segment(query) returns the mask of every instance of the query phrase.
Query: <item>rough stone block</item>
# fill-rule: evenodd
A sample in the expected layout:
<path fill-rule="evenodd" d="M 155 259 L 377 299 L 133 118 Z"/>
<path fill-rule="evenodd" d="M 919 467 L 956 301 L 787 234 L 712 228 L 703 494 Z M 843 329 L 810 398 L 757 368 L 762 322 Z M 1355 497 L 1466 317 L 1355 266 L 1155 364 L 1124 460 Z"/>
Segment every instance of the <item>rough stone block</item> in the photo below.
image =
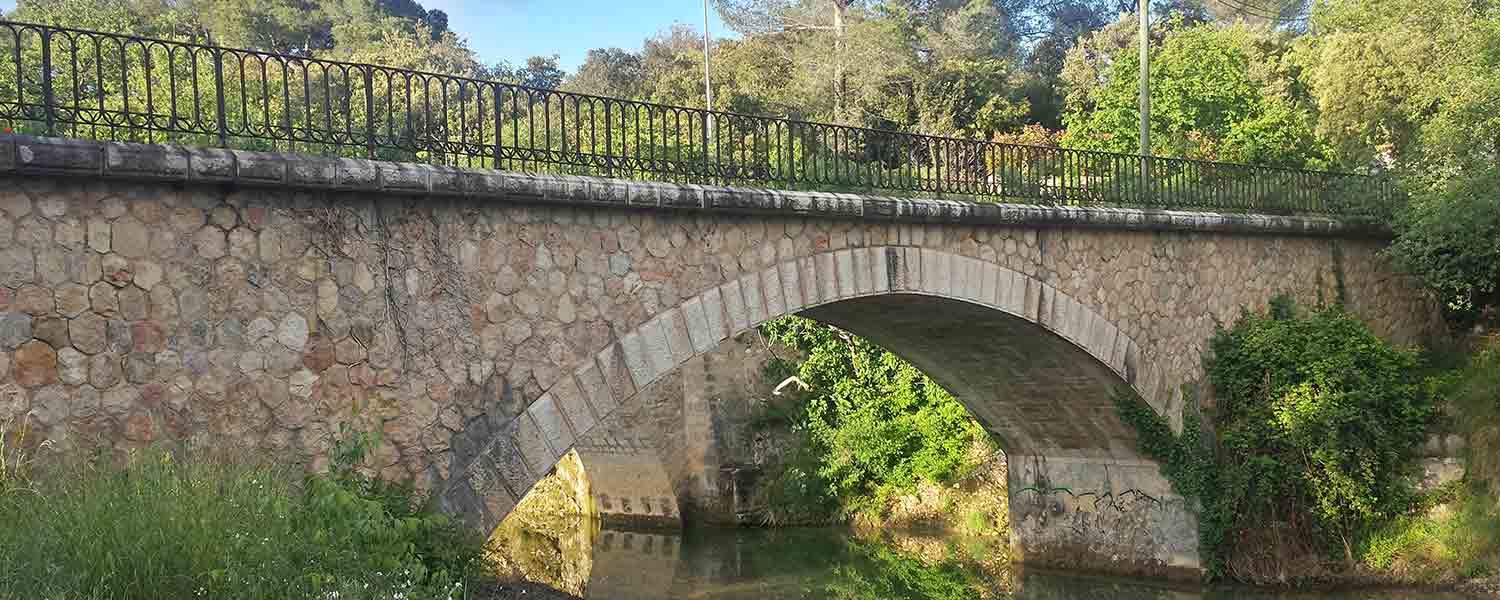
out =
<path fill-rule="evenodd" d="M 709 289 L 701 295 L 707 326 L 707 331 L 714 342 L 727 339 L 729 332 L 726 326 L 726 318 L 725 305 L 721 286 Z"/>
<path fill-rule="evenodd" d="M 23 138 L 16 139 L 17 167 L 19 171 L 30 172 L 85 175 L 100 175 L 103 171 L 103 154 L 101 145 L 91 141 L 47 138 L 49 139 Z"/>
<path fill-rule="evenodd" d="M 749 317 L 741 287 L 741 281 L 736 279 L 719 286 L 723 300 L 729 326 L 730 336 L 749 328 Z"/>
<path fill-rule="evenodd" d="M 653 361 L 648 355 L 648 350 L 642 339 L 643 335 L 640 330 L 628 333 L 623 337 L 618 345 L 623 355 L 623 361 L 629 373 L 629 378 L 633 383 L 632 390 L 643 388 L 654 380 L 654 372 Z"/>
<path fill-rule="evenodd" d="M 678 308 L 673 308 L 660 315 L 660 320 L 666 333 L 671 363 L 670 369 L 690 359 L 695 352 L 688 329 L 685 317 Z"/>
<path fill-rule="evenodd" d="M 18 158 L 16 154 L 16 143 L 17 137 L 10 135 L 0 136 L 0 173 L 9 173 L 15 171 L 18 166 Z"/>
<path fill-rule="evenodd" d="M 551 470 L 563 453 L 551 446 L 541 428 L 531 417 L 529 413 L 523 413 L 516 418 L 518 425 L 515 429 L 514 437 L 515 443 L 529 468 L 529 472 L 537 478 Z"/>
<path fill-rule="evenodd" d="M 288 182 L 297 185 L 322 188 L 335 187 L 338 182 L 338 160 L 309 156 L 298 155 L 294 160 L 286 160 Z M 245 165 L 242 160 L 242 173 Z"/>
<path fill-rule="evenodd" d="M 545 472 L 535 473 L 529 465 L 517 441 L 521 421 L 527 420 L 523 412 L 522 418 L 512 420 L 501 426 L 490 442 L 476 458 L 474 462 L 489 462 L 483 467 L 489 472 L 497 475 L 514 497 L 523 497 Z M 547 464 L 547 468 L 551 467 L 555 462 Z"/>
<path fill-rule="evenodd" d="M 930 249 L 923 248 L 919 251 L 919 265 L 920 279 L 916 289 L 933 294 L 938 294 L 937 278 L 938 272 L 937 261 L 938 253 Z"/>
<path fill-rule="evenodd" d="M 629 188 L 637 182 L 630 182 L 607 178 L 593 178 L 588 183 L 591 201 L 600 204 L 623 205 L 628 204 Z"/>
<path fill-rule="evenodd" d="M 893 283 L 893 291 L 920 291 L 922 282 L 920 269 L 921 261 L 920 249 L 911 247 L 898 248 L 899 261 L 895 270 L 896 279 Z"/>
<path fill-rule="evenodd" d="M 468 184 L 469 179 L 465 175 L 469 171 L 445 165 L 428 165 L 428 194 L 435 196 L 446 196 L 453 197 L 470 195 Z"/>
<path fill-rule="evenodd" d="M 767 319 L 773 319 L 787 314 L 787 303 L 784 297 L 783 290 L 778 267 L 774 265 L 759 272 L 761 286 L 760 286 L 765 302 Z"/>
<path fill-rule="evenodd" d="M 607 418 L 618 406 L 620 399 L 632 396 L 635 392 L 632 379 L 623 361 L 623 353 L 618 344 L 611 344 L 595 356 L 594 363 L 574 372 L 581 391 L 601 419 Z"/>
<path fill-rule="evenodd" d="M 408 163 L 379 162 L 378 164 L 380 181 L 382 189 L 400 193 L 426 193 L 429 189 L 428 175 L 430 171 L 423 165 Z"/>
<path fill-rule="evenodd" d="M 1112 348 L 1110 366 L 1114 370 L 1123 378 L 1129 381 L 1125 364 L 1126 357 L 1130 340 L 1126 334 L 1122 331 L 1117 330 L 1117 334 L 1114 341 L 1114 347 Z"/>
<path fill-rule="evenodd" d="M 837 288 L 837 295 L 841 298 L 848 298 L 854 296 L 856 288 L 855 269 L 852 250 L 845 249 L 834 252 L 834 262 L 836 270 Z"/>
<path fill-rule="evenodd" d="M 881 293 L 890 291 L 892 282 L 891 257 L 897 255 L 897 249 L 889 246 L 879 246 L 871 248 L 872 264 L 872 292 Z"/>
<path fill-rule="evenodd" d="M 837 271 L 833 252 L 823 252 L 815 256 L 818 290 L 819 295 L 823 302 L 829 302 L 839 298 L 837 283 Z"/>
<path fill-rule="evenodd" d="M 1009 283 L 1008 275 L 999 267 L 987 261 L 978 261 L 980 282 L 976 300 L 991 306 L 1002 306 L 1003 290 L 1001 286 Z"/>
<path fill-rule="evenodd" d="M 874 291 L 873 274 L 874 250 L 867 247 L 860 247 L 852 250 L 851 254 L 853 265 L 854 280 L 853 285 L 853 295 L 870 295 Z"/>
<path fill-rule="evenodd" d="M 986 296 L 984 285 L 986 273 L 992 270 L 989 264 L 977 258 L 966 258 L 967 267 L 965 281 L 965 297 L 979 303 L 988 303 L 993 296 Z"/>
<path fill-rule="evenodd" d="M 799 284 L 801 288 L 805 306 L 815 306 L 825 301 L 821 294 L 820 287 L 818 281 L 817 262 L 814 256 L 801 257 L 796 262 Z"/>
<path fill-rule="evenodd" d="M 567 374 L 550 390 L 557 405 L 571 425 L 576 439 L 588 435 L 594 428 L 597 423 L 597 417 L 586 399 L 580 383 L 574 374 Z"/>
<path fill-rule="evenodd" d="M 1034 311 L 1029 311 L 1028 305 L 1030 301 L 1029 291 L 1036 286 L 1031 278 L 1018 271 L 1009 271 L 1010 282 L 1005 303 L 1006 309 L 1017 316 L 1033 321 L 1035 320 Z"/>
<path fill-rule="evenodd" d="M 802 295 L 802 288 L 800 278 L 800 270 L 797 262 L 793 260 L 788 260 L 780 263 L 776 268 L 784 302 L 783 310 L 785 315 L 794 313 L 807 305 Z"/>
<path fill-rule="evenodd" d="M 287 174 L 290 164 L 297 161 L 281 154 L 265 153 L 261 151 L 229 150 L 234 152 L 234 177 L 246 183 L 283 183 L 292 179 Z M 334 177 L 331 170 L 328 177 Z"/>
<path fill-rule="evenodd" d="M 686 319 L 688 332 L 692 347 L 694 352 L 699 353 L 706 352 L 714 347 L 717 342 L 716 336 L 709 329 L 708 320 L 703 305 L 702 297 L 696 297 L 689 300 L 682 305 L 681 309 Z"/>
<path fill-rule="evenodd" d="M 564 417 L 553 395 L 549 393 L 545 393 L 528 407 L 527 412 L 538 427 L 548 444 L 560 456 L 573 446 L 576 434 Z"/>
<path fill-rule="evenodd" d="M 105 156 L 104 165 L 107 175 L 133 179 L 151 179 L 186 180 L 189 175 L 189 156 L 180 147 L 160 145 L 112 142 L 103 145 Z"/>
<path fill-rule="evenodd" d="M 741 277 L 739 281 L 745 304 L 748 326 L 753 327 L 767 320 L 766 302 L 763 295 L 761 279 L 758 272 L 752 272 Z"/>
<path fill-rule="evenodd" d="M 648 377 L 644 380 L 637 380 L 638 389 L 643 388 L 677 365 L 670 346 L 665 319 L 665 313 L 646 322 L 639 330 L 640 334 L 639 341 L 646 360 Z"/>

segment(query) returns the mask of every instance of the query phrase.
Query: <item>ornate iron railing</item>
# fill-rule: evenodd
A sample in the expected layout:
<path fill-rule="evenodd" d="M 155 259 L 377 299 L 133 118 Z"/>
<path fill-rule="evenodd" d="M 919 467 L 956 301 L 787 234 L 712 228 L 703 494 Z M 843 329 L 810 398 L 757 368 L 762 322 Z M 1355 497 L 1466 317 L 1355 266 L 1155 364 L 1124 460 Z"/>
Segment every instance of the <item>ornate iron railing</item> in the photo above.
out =
<path fill-rule="evenodd" d="M 950 195 L 1011 202 L 1351 215 L 1386 205 L 1396 192 L 1384 177 L 967 140 L 669 106 L 426 72 L 0 20 L 0 126 L 14 133 L 317 153 L 490 168 L 686 182 L 802 189 Z"/>

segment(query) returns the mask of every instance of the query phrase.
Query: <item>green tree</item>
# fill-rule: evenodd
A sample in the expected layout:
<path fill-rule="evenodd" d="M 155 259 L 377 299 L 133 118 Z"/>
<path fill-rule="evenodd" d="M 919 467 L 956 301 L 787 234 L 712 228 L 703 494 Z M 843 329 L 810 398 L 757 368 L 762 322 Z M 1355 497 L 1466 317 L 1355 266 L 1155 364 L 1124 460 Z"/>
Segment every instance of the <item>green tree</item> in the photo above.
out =
<path fill-rule="evenodd" d="M 1230 26 L 1204 25 L 1170 29 L 1151 58 L 1151 110 L 1152 150 L 1155 154 L 1299 167 L 1315 167 L 1328 163 L 1329 153 L 1316 139 L 1314 116 L 1290 90 L 1301 89 L 1295 85 L 1269 85 L 1295 73 L 1264 71 L 1264 64 L 1279 64 L 1292 47 L 1286 35 L 1238 23 Z M 1130 153 L 1138 152 L 1138 54 L 1133 43 L 1115 54 L 1096 88 L 1080 82 L 1087 77 L 1089 58 L 1079 57 L 1071 77 L 1077 86 L 1070 94 L 1077 102 L 1064 119 L 1069 129 L 1063 143 L 1072 147 Z M 1080 54 L 1098 46 L 1081 46 Z"/>
<path fill-rule="evenodd" d="M 799 364 L 773 364 L 773 376 L 796 375 L 810 387 L 809 396 L 793 424 L 804 432 L 816 463 L 811 472 L 786 473 L 799 481 L 777 481 L 772 486 L 806 485 L 800 478 L 812 476 L 822 497 L 849 512 L 881 510 L 891 494 L 912 489 L 920 478 L 945 484 L 963 472 L 967 451 L 975 441 L 988 441 L 988 436 L 951 395 L 912 365 L 872 343 L 832 327 L 797 317 L 787 317 L 762 325 L 762 332 L 806 356 Z"/>
<path fill-rule="evenodd" d="M 1320 131 L 1350 160 L 1392 169 L 1400 174 L 1410 202 L 1395 209 L 1398 239 L 1391 251 L 1399 263 L 1444 295 L 1453 316 L 1463 323 L 1500 302 L 1500 272 L 1496 268 L 1497 233 L 1495 182 L 1500 181 L 1500 97 L 1500 6 L 1490 2 L 1390 0 L 1329 0 L 1318 5 L 1313 18 L 1318 35 L 1306 59 L 1321 116 Z"/>

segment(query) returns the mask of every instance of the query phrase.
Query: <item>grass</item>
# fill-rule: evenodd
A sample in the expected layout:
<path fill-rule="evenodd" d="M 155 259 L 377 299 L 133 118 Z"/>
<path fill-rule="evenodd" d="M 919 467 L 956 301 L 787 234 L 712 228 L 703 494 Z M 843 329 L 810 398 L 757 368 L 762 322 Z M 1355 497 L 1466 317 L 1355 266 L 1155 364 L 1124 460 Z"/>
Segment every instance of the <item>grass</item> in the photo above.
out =
<path fill-rule="evenodd" d="M 342 443 L 330 473 L 308 476 L 301 468 L 230 450 L 173 450 L 158 448 L 127 455 L 44 455 L 41 461 L 22 444 L 25 427 L 12 423 L 5 465 L 0 478 L 0 599 L 45 598 L 128 600 L 170 598 L 384 598 L 399 599 L 464 598 L 469 578 L 483 571 L 482 542 L 469 536 L 460 525 L 418 504 L 407 490 L 362 476 L 355 467 L 371 445 Z"/>
<path fill-rule="evenodd" d="M 1362 543 L 1361 565 L 1402 582 L 1443 583 L 1500 575 L 1500 506 L 1495 493 L 1500 490 L 1500 338 L 1482 342 L 1477 352 L 1439 384 L 1450 401 L 1454 424 L 1467 440 L 1465 480 L 1434 490 L 1409 514 L 1398 518 L 1371 532 Z"/>
<path fill-rule="evenodd" d="M 1426 583 L 1448 583 L 1496 574 L 1496 568 L 1500 563 L 1500 516 L 1494 509 L 1494 501 L 1465 483 L 1455 487 L 1449 499 L 1425 512 L 1401 517 L 1376 530 L 1364 540 L 1361 562 L 1363 566 L 1403 582 Z"/>

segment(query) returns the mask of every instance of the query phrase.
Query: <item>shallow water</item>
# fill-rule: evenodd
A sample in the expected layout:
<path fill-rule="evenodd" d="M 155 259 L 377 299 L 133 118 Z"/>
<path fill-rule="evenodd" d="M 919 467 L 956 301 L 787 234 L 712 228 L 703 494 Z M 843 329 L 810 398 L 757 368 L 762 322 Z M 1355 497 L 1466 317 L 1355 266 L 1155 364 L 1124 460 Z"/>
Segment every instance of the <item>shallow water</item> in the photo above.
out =
<path fill-rule="evenodd" d="M 616 532 L 581 522 L 567 531 L 531 532 L 514 530 L 507 536 L 510 552 L 521 562 L 527 578 L 594 600 L 677 599 L 734 600 L 853 599 L 1007 599 L 1026 600 L 1090 598 L 1117 600 L 1169 599 L 1174 600 L 1310 600 L 1317 597 L 1341 600 L 1458 600 L 1463 595 L 1414 590 L 1353 590 L 1330 592 L 1274 593 L 1254 589 L 1166 585 L 1159 582 L 1085 576 L 1020 568 L 1008 563 L 1002 541 L 912 532 L 888 532 L 873 537 L 833 528 L 781 529 L 697 529 L 679 533 Z"/>

